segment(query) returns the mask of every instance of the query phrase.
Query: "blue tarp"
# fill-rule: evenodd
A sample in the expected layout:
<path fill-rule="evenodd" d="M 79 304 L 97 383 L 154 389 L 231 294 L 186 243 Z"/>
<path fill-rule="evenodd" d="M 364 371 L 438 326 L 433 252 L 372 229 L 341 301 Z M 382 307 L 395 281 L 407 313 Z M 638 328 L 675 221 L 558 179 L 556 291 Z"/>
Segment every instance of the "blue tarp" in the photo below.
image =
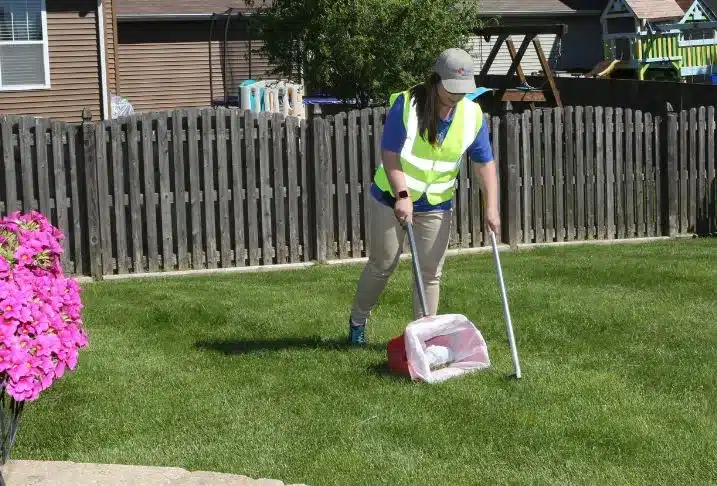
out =
<path fill-rule="evenodd" d="M 304 97 L 302 100 L 304 104 L 338 104 L 349 103 L 354 100 L 343 101 L 337 98 L 332 97 L 314 96 L 309 97 Z"/>
<path fill-rule="evenodd" d="M 472 101 L 489 91 L 492 91 L 492 88 L 478 87 L 475 91 L 466 95 L 466 98 L 470 99 Z"/>

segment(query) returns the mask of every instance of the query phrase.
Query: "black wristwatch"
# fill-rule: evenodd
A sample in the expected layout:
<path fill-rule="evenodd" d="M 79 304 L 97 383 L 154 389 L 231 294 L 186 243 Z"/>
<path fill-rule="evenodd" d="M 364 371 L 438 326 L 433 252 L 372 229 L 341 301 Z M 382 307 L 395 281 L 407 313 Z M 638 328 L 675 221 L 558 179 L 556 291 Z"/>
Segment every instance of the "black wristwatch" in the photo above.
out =
<path fill-rule="evenodd" d="M 404 190 L 403 190 L 398 193 L 398 198 L 400 199 L 404 199 L 409 197 L 409 195 L 408 191 Z"/>

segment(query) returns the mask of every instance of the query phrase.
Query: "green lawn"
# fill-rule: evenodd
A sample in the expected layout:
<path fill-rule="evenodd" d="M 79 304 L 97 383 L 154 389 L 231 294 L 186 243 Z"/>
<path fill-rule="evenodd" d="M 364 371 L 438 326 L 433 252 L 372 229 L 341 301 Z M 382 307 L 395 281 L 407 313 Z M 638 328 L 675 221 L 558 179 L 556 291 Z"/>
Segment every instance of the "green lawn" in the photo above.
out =
<path fill-rule="evenodd" d="M 519 382 L 502 379 L 512 368 L 491 253 L 450 258 L 445 267 L 441 313 L 460 312 L 471 318 L 487 340 L 493 368 L 439 385 L 418 384 L 390 376 L 385 370 L 385 343 L 411 320 L 410 262 L 403 261 L 372 318 L 367 349 L 344 348 L 348 311 L 361 266 L 327 267 L 296 271 L 89 284 L 84 294 L 90 347 L 81 354 L 78 370 L 62 379 L 26 410 L 13 458 L 161 465 L 227 472 L 319 485 L 460 485 L 520 483 L 583 484 L 704 484 L 717 480 L 717 238 L 632 245 L 578 246 L 501 254 L 524 376 Z"/>

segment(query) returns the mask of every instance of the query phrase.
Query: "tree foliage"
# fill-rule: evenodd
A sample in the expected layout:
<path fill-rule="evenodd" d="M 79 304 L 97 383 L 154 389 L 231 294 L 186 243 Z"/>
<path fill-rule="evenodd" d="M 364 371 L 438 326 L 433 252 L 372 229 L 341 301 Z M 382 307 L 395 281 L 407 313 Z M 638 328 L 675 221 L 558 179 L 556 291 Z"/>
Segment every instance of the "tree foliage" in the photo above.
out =
<path fill-rule="evenodd" d="M 277 67 L 276 74 L 292 78 L 302 77 L 310 93 L 323 92 L 345 100 L 355 99 L 358 106 L 367 106 L 372 103 L 383 103 L 389 94 L 421 82 L 429 73 L 437 55 L 446 48 L 465 46 L 472 29 L 479 25 L 477 10 L 478 1 L 448 0 L 274 0 L 270 6 L 259 8 L 260 14 L 253 22 L 264 43 L 263 50 L 271 63 Z"/>

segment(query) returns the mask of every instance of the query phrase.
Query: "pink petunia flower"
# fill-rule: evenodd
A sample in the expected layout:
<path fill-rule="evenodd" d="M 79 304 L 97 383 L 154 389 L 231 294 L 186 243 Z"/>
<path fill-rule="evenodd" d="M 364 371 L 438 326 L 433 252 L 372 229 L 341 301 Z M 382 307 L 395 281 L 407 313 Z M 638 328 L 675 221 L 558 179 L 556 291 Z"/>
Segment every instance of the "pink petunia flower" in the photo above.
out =
<path fill-rule="evenodd" d="M 21 246 L 14 252 L 14 257 L 17 261 L 17 265 L 26 266 L 33 264 L 33 260 L 36 253 L 32 249 L 25 246 Z"/>
<path fill-rule="evenodd" d="M 16 296 L 8 296 L 7 298 L 0 302 L 0 312 L 2 312 L 4 318 L 16 319 L 17 320 L 23 322 L 29 321 L 32 315 L 29 308 L 22 303 Z"/>
<path fill-rule="evenodd" d="M 4 257 L 0 256 L 0 279 L 5 279 L 10 274 L 11 270 L 11 266 L 10 264 Z"/>
<path fill-rule="evenodd" d="M 65 237 L 60 230 L 56 228 L 38 211 L 27 213 L 16 212 L 0 220 L 1 244 L 4 253 L 9 259 L 0 256 L 0 375 L 0 379 L 5 379 L 7 393 L 16 400 L 27 401 L 34 400 L 57 379 L 63 376 L 68 368 L 73 369 L 77 366 L 79 350 L 89 344 L 81 316 L 83 306 L 80 295 L 81 291 L 77 282 L 63 276 L 61 240 Z"/>

